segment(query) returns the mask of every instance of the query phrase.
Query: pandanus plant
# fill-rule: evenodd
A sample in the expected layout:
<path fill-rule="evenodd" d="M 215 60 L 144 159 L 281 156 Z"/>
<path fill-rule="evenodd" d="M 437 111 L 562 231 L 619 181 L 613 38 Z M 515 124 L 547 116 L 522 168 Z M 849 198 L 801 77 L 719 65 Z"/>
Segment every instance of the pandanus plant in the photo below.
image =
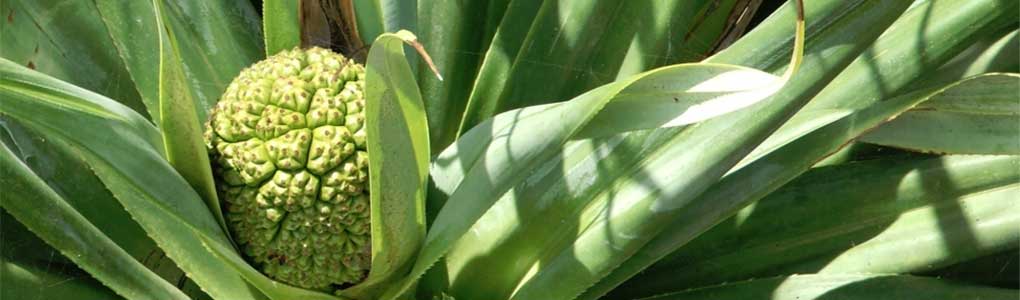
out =
<path fill-rule="evenodd" d="M 1012 299 L 1017 298 L 1020 238 L 1020 116 L 1017 0 L 938 1 L 814 0 L 803 3 L 715 0 L 613 1 L 302 0 L 224 1 L 13 0 L 0 3 L 0 160 L 2 164 L 0 299 L 29 299 Z M 769 17 L 750 24 L 758 8 Z"/>

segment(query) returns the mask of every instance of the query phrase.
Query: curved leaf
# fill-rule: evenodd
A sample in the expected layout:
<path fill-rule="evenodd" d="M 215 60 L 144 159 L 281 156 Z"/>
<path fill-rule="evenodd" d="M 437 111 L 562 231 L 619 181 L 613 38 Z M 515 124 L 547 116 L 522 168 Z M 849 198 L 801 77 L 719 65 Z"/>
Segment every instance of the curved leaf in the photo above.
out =
<path fill-rule="evenodd" d="M 774 134 L 760 145 L 734 169 L 674 221 L 663 234 L 657 237 L 607 279 L 588 292 L 586 299 L 597 297 L 685 243 L 750 202 L 766 195 L 808 168 L 815 162 L 840 148 L 850 139 L 911 105 L 909 97 L 927 96 L 925 90 L 882 105 L 874 105 L 886 94 L 879 94 L 874 98 L 860 97 L 859 91 L 892 90 L 900 89 L 925 72 L 934 69 L 954 55 L 953 49 L 960 50 L 968 41 L 979 38 L 986 33 L 973 29 L 1004 23 L 1010 17 L 1002 12 L 1015 8 L 1016 2 L 993 1 L 918 3 L 880 38 L 882 46 L 872 46 L 837 78 L 832 84 Z M 787 6 L 735 44 L 708 61 L 734 62 L 771 68 L 777 60 L 769 51 L 779 51 L 783 47 L 769 42 L 778 38 L 778 30 L 792 27 L 783 19 L 793 17 L 794 8 Z M 842 26 L 837 18 L 847 18 L 843 11 L 864 9 L 876 3 L 865 1 L 817 1 L 806 7 L 810 25 L 819 22 L 827 28 Z M 938 30 L 931 33 L 931 39 L 916 33 L 924 28 L 933 5 L 938 5 L 936 19 L 951 23 L 972 22 L 973 26 L 932 26 Z M 924 48 L 901 49 L 905 38 L 923 42 Z M 941 54 L 929 61 L 911 60 L 921 51 Z M 853 27 L 832 30 L 830 34 L 841 34 L 860 29 Z M 890 72 L 888 76 L 876 77 L 875 72 Z M 886 55 L 872 57 L 868 52 L 882 52 Z M 913 64 L 905 71 L 900 69 L 904 63 Z M 814 38 L 824 37 L 827 33 L 815 33 Z M 876 71 L 870 68 L 874 65 L 884 66 Z M 836 122 L 823 125 L 824 118 Z M 869 105 L 876 106 L 865 111 L 859 111 Z"/>
<path fill-rule="evenodd" d="M 430 153 L 429 149 L 428 126 L 421 97 L 414 79 L 414 74 L 406 62 L 403 48 L 405 43 L 415 43 L 415 37 L 410 32 L 402 31 L 395 34 L 384 34 L 378 37 L 369 53 L 366 74 L 366 134 L 369 156 L 372 234 L 372 265 L 368 278 L 354 287 L 343 291 L 343 295 L 358 299 L 373 299 L 383 286 L 398 279 L 407 272 L 425 236 L 426 228 L 424 210 Z"/>
<path fill-rule="evenodd" d="M 628 88 L 632 94 L 657 94 L 655 82 L 662 79 L 656 76 L 678 69 L 696 74 L 708 74 L 703 77 L 695 77 L 683 93 L 665 93 L 674 102 L 706 104 L 716 97 L 733 107 L 741 108 L 767 98 L 787 81 L 801 61 L 803 45 L 803 22 L 798 20 L 798 30 L 791 71 L 777 82 L 770 76 L 761 76 L 771 79 L 753 88 L 767 90 L 744 105 L 739 98 L 731 99 L 725 98 L 732 90 L 717 91 L 708 99 L 699 98 L 691 94 L 721 88 L 711 79 L 743 69 L 736 66 L 708 64 L 689 64 L 655 70 L 595 89 L 567 102 L 527 109 L 506 112 L 472 130 L 450 150 L 440 155 L 439 160 L 459 160 L 464 171 L 452 169 L 452 174 L 447 174 L 439 184 L 451 184 L 439 188 L 450 192 L 449 200 L 439 213 L 408 281 L 390 292 L 389 297 L 399 296 L 423 273 L 452 247 L 455 242 L 505 193 L 526 177 L 535 165 L 553 158 L 569 140 L 583 134 L 610 135 L 635 129 L 589 129 L 607 104 L 626 99 Z M 673 112 L 674 116 L 655 120 L 638 128 L 684 125 L 714 117 L 730 111 L 702 111 L 691 118 L 683 118 L 688 107 Z M 588 278 L 571 278 L 570 289 L 560 289 L 560 295 L 543 295 L 538 298 L 572 296 L 568 293 L 581 293 L 575 288 L 591 283 L 585 283 Z M 574 277 L 569 272 L 549 276 Z M 517 294 L 513 297 L 532 297 L 536 295 Z M 466 157 L 450 157 L 465 153 Z M 488 297 L 503 297 L 488 293 Z M 544 290 L 538 293 L 557 292 Z M 722 156 L 731 154 L 723 151 Z M 706 86 L 698 86 L 707 82 Z"/>
<path fill-rule="evenodd" d="M 614 185 L 602 191 L 581 211 L 577 237 L 563 249 L 551 249 L 530 265 L 535 273 L 525 278 L 513 294 L 514 299 L 550 298 L 571 298 L 580 295 L 633 255 L 681 214 L 685 208 L 716 181 L 734 164 L 773 131 L 791 114 L 805 104 L 845 66 L 865 48 L 866 42 L 874 40 L 878 33 L 858 30 L 870 27 L 886 28 L 905 8 L 908 3 L 873 2 L 864 3 L 859 9 L 845 13 L 840 25 L 856 29 L 851 31 L 813 33 L 817 38 L 806 53 L 804 64 L 783 89 L 767 101 L 737 112 L 703 122 L 677 136 L 668 147 L 661 148 L 627 170 Z M 581 297 L 599 297 L 598 291 Z M 826 52 L 823 59 L 818 52 Z"/>
<path fill-rule="evenodd" d="M 391 289 L 384 299 L 393 299 L 407 291 L 427 269 L 433 265 L 451 246 L 485 211 L 499 195 L 506 192 L 514 182 L 521 180 L 527 173 L 529 164 L 551 158 L 559 147 L 584 126 L 604 105 L 610 97 L 624 88 L 625 84 L 611 84 L 589 92 L 569 102 L 553 106 L 546 110 L 529 116 L 526 122 L 515 123 L 514 130 L 504 129 L 495 133 L 487 147 L 483 144 L 484 157 L 473 163 L 454 192 L 431 226 L 425 242 L 408 279 Z M 487 122 L 478 128 L 484 134 L 488 126 Z M 540 137 L 530 133 L 540 131 L 544 133 Z M 517 112 L 509 112 L 512 117 Z"/>
<path fill-rule="evenodd" d="M 195 111 L 196 107 L 192 90 L 188 85 L 175 32 L 165 25 L 164 2 L 160 0 L 153 0 L 159 40 L 159 99 L 160 117 L 159 122 L 167 155 L 167 159 L 174 168 L 205 201 L 207 207 L 219 223 L 224 232 L 228 232 L 215 189 L 209 157 L 203 141 L 202 128 Z"/>
<path fill-rule="evenodd" d="M 745 108 L 766 99 L 781 88 L 787 79 L 775 76 L 758 70 L 727 65 L 701 64 L 682 64 L 654 70 L 622 91 L 597 114 L 588 126 L 573 138 L 579 139 L 609 136 L 622 132 L 645 129 L 676 127 L 700 122 Z"/>
<path fill-rule="evenodd" d="M 163 25 L 173 32 L 183 71 L 188 77 L 188 84 L 194 95 L 195 108 L 199 122 L 205 122 L 209 111 L 218 100 L 228 85 L 241 70 L 263 57 L 259 28 L 259 19 L 253 8 L 245 1 L 217 0 L 215 1 L 165 1 L 161 11 Z M 147 47 L 140 46 L 134 51 L 155 51 L 159 46 L 156 34 L 160 31 L 147 31 L 154 36 Z M 148 62 L 137 62 L 149 69 L 156 66 Z M 129 33 L 121 39 L 135 38 L 134 33 Z M 155 73 L 159 70 L 148 69 Z"/>

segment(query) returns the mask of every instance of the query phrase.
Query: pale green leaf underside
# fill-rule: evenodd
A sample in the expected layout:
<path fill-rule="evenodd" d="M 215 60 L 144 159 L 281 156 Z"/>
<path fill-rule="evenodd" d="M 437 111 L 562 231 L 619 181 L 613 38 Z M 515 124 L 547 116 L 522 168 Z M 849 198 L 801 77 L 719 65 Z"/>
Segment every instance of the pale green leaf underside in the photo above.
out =
<path fill-rule="evenodd" d="M 862 137 L 862 141 L 876 144 L 925 152 L 963 154 L 1020 154 L 1020 101 L 1016 100 L 1020 92 L 1020 76 L 1013 74 L 987 74 L 985 79 L 978 84 L 959 86 L 950 93 L 945 93 L 938 100 L 924 103 Z"/>

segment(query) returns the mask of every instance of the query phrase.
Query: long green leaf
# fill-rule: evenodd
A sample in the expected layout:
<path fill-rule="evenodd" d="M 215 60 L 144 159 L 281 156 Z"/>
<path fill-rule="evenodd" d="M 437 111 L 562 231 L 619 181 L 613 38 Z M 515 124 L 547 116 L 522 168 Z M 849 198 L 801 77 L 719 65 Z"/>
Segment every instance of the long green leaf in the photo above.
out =
<path fill-rule="evenodd" d="M 450 200 L 438 216 L 423 250 L 423 257 L 416 266 L 416 270 L 428 268 L 437 257 L 443 253 L 456 236 L 462 234 L 465 229 L 491 205 L 495 202 L 494 197 L 501 194 L 522 179 L 515 169 L 527 169 L 540 162 L 552 158 L 556 151 L 565 141 L 556 141 L 560 136 L 551 137 L 546 136 L 523 138 L 509 143 L 515 147 L 503 151 L 504 134 L 512 139 L 521 132 L 530 133 L 530 128 L 538 125 L 550 129 L 545 118 L 563 118 L 569 115 L 557 110 L 566 106 L 584 102 L 584 109 L 590 109 L 593 105 L 597 106 L 595 111 L 583 111 L 579 108 L 573 110 L 580 111 L 582 118 L 584 113 L 597 114 L 603 104 L 610 100 L 625 99 L 620 92 L 632 87 L 639 90 L 648 87 L 637 83 L 654 82 L 655 75 L 671 69 L 665 68 L 637 76 L 630 80 L 604 86 L 563 104 L 543 106 L 529 110 L 513 111 L 499 115 L 491 122 L 487 122 L 467 135 L 457 144 L 462 146 L 441 154 L 438 161 L 449 166 L 439 166 L 451 172 L 435 179 L 437 186 L 445 192 L 450 192 Z M 692 71 L 716 69 L 706 73 L 724 74 L 735 69 L 725 69 L 720 65 L 693 64 L 676 66 L 676 68 L 688 68 Z M 507 286 L 502 286 L 497 291 L 489 290 L 462 291 L 459 293 L 484 293 L 489 297 L 510 297 L 492 293 L 508 293 Z M 578 278 L 570 285 L 584 286 L 587 279 Z M 801 55 L 796 50 L 794 65 L 798 63 Z M 462 219 L 443 218 L 448 212 L 450 216 L 456 215 Z M 504 151 L 509 150 L 510 158 L 500 157 Z M 562 123 L 587 122 L 586 118 L 576 121 L 572 120 Z M 577 135 L 568 131 L 562 139 Z M 580 293 L 577 291 L 568 289 L 565 293 Z M 705 78 L 692 78 L 691 81 L 697 82 Z M 494 198 L 479 203 L 478 196 L 482 199 Z M 530 155 L 534 155 L 539 158 L 532 162 Z M 431 242 L 435 242 L 434 250 L 429 248 Z M 575 127 L 583 131 L 585 125 Z M 518 294 L 513 297 L 531 297 Z M 797 35 L 799 40 L 803 37 L 802 33 Z M 690 101 L 673 98 L 674 101 Z M 472 195 L 469 203 L 466 195 Z M 724 157 L 730 153 L 720 152 Z M 575 276 L 566 274 L 557 274 L 561 276 Z M 543 297 L 563 297 L 547 295 Z M 437 227 L 442 229 L 436 234 Z M 601 101 L 598 97 L 607 97 Z M 464 167 L 473 165 L 464 171 Z M 465 219 L 464 215 L 473 216 Z M 412 272 L 413 277 L 419 276 Z"/>
<path fill-rule="evenodd" d="M 473 230 L 480 234 L 465 237 L 447 258 L 446 268 L 451 270 L 433 272 L 442 274 L 432 277 L 445 278 L 434 285 L 448 285 L 463 286 L 465 290 L 491 291 L 489 285 L 515 281 L 517 277 L 504 280 L 503 277 L 520 276 L 507 270 L 524 268 L 524 272 L 532 261 L 546 249 L 555 249 L 571 238 L 577 226 L 574 220 L 579 204 L 566 201 L 586 201 L 594 193 L 635 164 L 642 163 L 639 159 L 656 152 L 658 148 L 679 147 L 668 142 L 677 137 L 677 130 L 663 130 L 652 133 L 633 133 L 622 139 L 616 138 L 601 140 L 575 142 L 564 150 L 562 161 L 550 161 L 536 168 L 531 178 L 505 197 L 512 197 L 518 200 L 504 199 L 490 210 L 491 219 L 481 220 Z M 477 155 L 462 149 L 451 148 L 437 159 L 436 168 L 449 168 L 445 170 L 434 170 L 433 175 L 440 191 L 430 194 L 430 207 L 441 206 L 443 200 L 437 196 L 451 191 L 442 187 L 460 179 L 459 173 L 467 167 L 464 162 Z M 862 2 L 823 1 L 812 3 L 808 8 L 808 18 L 813 27 L 813 34 L 834 23 L 833 19 L 844 16 L 843 12 L 859 7 Z M 793 28 L 791 7 L 783 17 L 769 24 L 784 26 L 784 30 L 772 30 L 782 38 L 772 37 L 773 41 L 793 38 L 789 34 Z M 484 144 L 484 140 L 468 133 L 460 139 L 465 145 Z M 785 43 L 769 42 L 754 44 L 784 47 L 790 52 L 791 45 Z M 776 51 L 768 52 L 768 57 L 781 59 L 784 55 Z M 839 28 L 830 32 L 860 29 Z M 523 110 L 519 117 L 526 117 L 529 110 Z M 520 224 L 520 226 L 495 226 L 501 224 Z M 497 266 L 503 271 L 496 272 L 490 271 Z M 484 227 L 480 224 L 493 224 Z M 486 270 L 476 272 L 470 270 Z"/>
<path fill-rule="evenodd" d="M 376 39 L 369 54 L 366 72 L 366 128 L 369 157 L 372 233 L 372 266 L 368 278 L 354 287 L 344 291 L 343 295 L 358 299 L 373 299 L 380 288 L 407 272 L 425 236 L 425 200 L 428 177 L 429 153 L 428 125 L 422 101 L 412 71 L 407 63 L 399 63 L 405 59 L 403 48 L 405 43 L 415 42 L 415 36 L 406 31 L 401 31 L 395 34 L 383 34 Z"/>
<path fill-rule="evenodd" d="M 745 107 L 736 100 L 725 97 L 742 92 L 722 87 L 711 80 L 721 77 L 727 79 L 766 78 L 765 84 L 752 86 L 751 90 L 762 92 L 751 101 L 761 101 L 784 83 L 787 77 L 777 80 L 772 76 L 734 66 L 705 64 L 688 64 L 654 70 L 630 79 L 598 88 L 568 102 L 504 113 L 465 136 L 462 142 L 457 143 L 465 149 L 455 148 L 440 155 L 439 161 L 456 160 L 471 166 L 462 172 L 455 167 L 444 167 L 452 173 L 435 182 L 450 192 L 450 201 L 439 214 L 427 240 L 426 245 L 412 275 L 413 280 L 443 254 L 453 241 L 502 194 L 526 174 L 529 165 L 551 158 L 565 142 L 580 135 L 609 135 L 635 128 L 631 127 L 620 129 L 600 127 L 589 121 L 599 118 L 605 103 L 619 103 L 624 107 L 635 107 L 641 105 L 640 101 L 627 102 L 636 95 L 652 95 L 670 99 L 669 103 L 680 108 L 669 113 L 671 117 L 640 124 L 636 128 L 642 129 L 685 125 L 721 115 L 729 111 L 700 111 L 693 113 L 694 117 L 684 117 L 685 111 L 697 104 L 710 104 L 714 99 L 735 108 Z M 664 75 L 689 72 L 703 76 L 691 76 L 675 86 L 667 85 L 665 93 L 661 86 L 653 83 L 662 82 Z M 633 115 L 637 109 L 618 112 Z M 540 131 L 544 134 L 538 136 L 527 134 Z M 705 84 L 702 91 L 697 89 L 698 84 Z M 698 97 L 703 91 L 710 97 Z M 605 110 L 606 114 L 618 113 Z"/>
<path fill-rule="evenodd" d="M 987 73 L 1002 72 L 1020 72 L 1020 29 L 1014 28 L 1010 31 L 1002 35 L 991 35 L 986 37 L 948 62 L 937 70 L 912 84 L 913 88 L 920 88 L 940 85 L 976 75 Z"/>
<path fill-rule="evenodd" d="M 144 296 L 156 299 L 189 299 L 186 295 L 142 265 L 79 214 L 14 155 L 5 143 L 0 152 L 0 161 L 4 167 L 1 183 L 7 186 L 0 205 L 7 211 L 55 248 L 82 268 L 89 272 L 120 295 L 128 299 Z"/>
<path fill-rule="evenodd" d="M 649 300 L 661 300 L 682 299 L 686 300 L 707 299 L 760 299 L 783 300 L 826 300 L 843 299 L 878 300 L 923 299 L 967 300 L 976 299 L 1012 299 L 1017 295 L 1015 290 L 1003 289 L 971 285 L 933 278 L 898 275 L 867 274 L 863 275 L 848 274 L 844 275 L 804 275 L 759 279 L 742 282 L 724 284 L 719 286 L 674 293 L 644 299 Z"/>
<path fill-rule="evenodd" d="M 155 11 L 159 43 L 159 102 L 161 131 L 168 161 L 202 198 L 208 208 L 225 232 L 227 227 L 220 206 L 215 187 L 209 158 L 203 139 L 201 124 L 195 111 L 196 107 L 192 90 L 188 85 L 175 32 L 165 25 L 164 0 L 152 0 Z"/>
<path fill-rule="evenodd" d="M 541 111 L 529 116 L 528 121 L 514 126 L 513 130 L 502 128 L 494 134 L 488 147 L 483 147 L 484 155 L 465 172 L 464 180 L 451 195 L 447 206 L 440 211 L 435 223 L 430 228 L 422 249 L 408 279 L 391 289 L 385 299 L 393 299 L 405 293 L 424 272 L 431 267 L 486 209 L 501 194 L 507 191 L 515 181 L 522 179 L 527 173 L 527 165 L 539 161 L 551 158 L 559 147 L 584 126 L 604 105 L 610 97 L 624 88 L 625 84 L 612 84 L 589 92 L 574 100 Z M 540 130 L 544 133 L 540 137 L 529 133 Z M 487 127 L 484 123 L 479 130 L 484 134 Z M 513 114 L 509 114 L 507 118 L 513 118 Z"/>
<path fill-rule="evenodd" d="M 965 89 L 961 88 L 954 89 L 953 96 L 926 102 L 900 116 L 895 120 L 876 129 L 861 138 L 865 142 L 925 152 L 964 154 L 1020 154 L 1020 108 L 1020 103 L 1016 99 L 1020 92 L 1020 74 L 998 74 L 984 85 Z"/>
<path fill-rule="evenodd" d="M 821 37 L 810 44 L 800 72 L 794 74 L 790 82 L 769 101 L 723 117 L 712 119 L 686 130 L 674 139 L 669 147 L 664 147 L 629 169 L 620 180 L 594 196 L 590 204 L 579 213 L 579 232 L 571 244 L 559 249 L 551 249 L 531 265 L 536 274 L 525 278 L 514 293 L 515 299 L 543 298 L 571 298 L 579 295 L 634 254 L 677 216 L 685 211 L 684 207 L 718 179 L 742 157 L 805 103 L 857 55 L 863 50 L 868 41 L 872 40 L 905 9 L 907 3 L 876 2 L 864 2 L 855 10 L 845 13 L 840 25 L 855 29 L 869 23 L 869 30 L 812 33 Z M 561 284 L 557 289 L 548 286 L 554 282 Z M 826 51 L 824 60 L 816 53 Z"/>
<path fill-rule="evenodd" d="M 301 27 L 299 21 L 299 4 L 300 0 L 263 0 L 263 24 L 265 43 L 265 52 L 266 56 L 271 56 L 281 51 L 290 49 L 301 46 Z"/>
<path fill-rule="evenodd" d="M 1015 200 L 1020 193 L 1019 176 L 1012 185 L 959 197 L 955 203 L 937 204 L 900 215 L 894 224 L 877 236 L 842 253 L 832 260 L 820 259 L 808 260 L 789 266 L 787 270 L 798 270 L 823 266 L 818 272 L 830 274 L 862 272 L 875 273 L 892 273 L 921 272 L 1013 248 L 1020 242 L 1020 207 Z M 1015 170 L 1020 169 L 1020 161 L 1014 161 L 1011 165 Z M 903 259 L 901 253 L 913 253 L 909 259 Z M 904 247 L 904 241 L 914 242 Z"/>
<path fill-rule="evenodd" d="M 719 116 L 732 110 L 743 107 L 743 101 L 760 101 L 782 84 L 782 80 L 776 81 L 774 76 L 752 70 L 723 65 L 701 64 L 690 64 L 663 68 L 648 73 L 629 82 L 622 82 L 628 86 L 617 94 L 605 96 L 612 98 L 605 109 L 598 112 L 589 124 L 570 138 L 593 136 L 607 136 L 627 130 L 675 126 L 688 124 Z M 471 132 L 457 143 L 463 147 L 453 148 L 440 155 L 433 179 L 442 192 L 452 191 L 454 195 L 472 178 L 469 172 L 460 172 L 461 164 L 484 164 L 488 158 L 482 151 L 486 151 L 484 144 L 496 141 L 491 136 L 498 136 L 507 131 L 519 131 L 526 132 L 534 118 L 547 114 L 560 114 L 558 105 L 548 105 L 498 115 L 491 123 L 486 123 L 476 132 Z M 707 86 L 715 84 L 715 79 L 729 77 L 744 79 L 762 78 L 764 83 L 772 84 L 764 87 L 757 86 L 745 91 L 721 89 L 716 92 L 698 91 L 686 88 L 703 84 Z M 669 107 L 657 109 L 670 117 L 662 119 L 650 118 L 644 122 L 635 123 L 628 126 L 608 127 L 598 120 L 621 120 L 648 113 L 641 106 L 653 101 L 666 102 Z M 505 284 L 498 288 L 505 292 L 509 292 L 507 284 L 512 282 L 472 276 L 467 276 L 460 280 L 481 284 L 457 283 L 468 289 L 478 290 L 493 296 L 491 290 L 478 288 L 483 285 Z M 715 104 L 727 106 L 727 110 L 713 111 L 701 111 L 690 114 L 691 119 L 684 116 L 696 110 L 697 105 L 711 106 Z M 461 242 L 467 249 L 477 245 L 475 238 L 487 239 L 483 236 L 470 236 Z M 502 270 L 498 276 L 520 276 L 524 270 Z M 495 218 L 501 218 L 502 212 L 489 213 Z M 677 82 L 663 83 L 666 79 L 681 80 Z M 520 162 L 513 162 L 515 168 L 519 165 L 528 166 Z M 674 74 L 691 74 L 685 77 L 678 77 Z M 584 100 L 579 98 L 566 103 Z M 490 282 L 486 284 L 478 282 L 482 280 Z M 731 96 L 754 96 L 742 98 Z M 662 122 L 671 119 L 676 122 Z M 481 252 L 483 248 L 473 247 Z M 490 133 L 490 126 L 495 133 Z M 436 220 L 441 220 L 442 214 Z M 483 220 L 479 222 L 494 222 Z"/>
<path fill-rule="evenodd" d="M 926 70 L 932 70 L 953 55 L 952 49 L 960 49 L 967 41 L 980 37 L 968 36 L 980 33 L 968 27 L 957 35 L 953 35 L 954 27 L 938 25 L 931 39 L 919 39 L 931 53 L 941 53 L 941 60 L 911 61 L 910 73 L 887 69 L 901 68 L 897 63 L 916 54 L 899 48 L 904 37 L 917 38 L 914 34 L 925 20 L 925 13 L 932 4 L 925 1 L 916 6 L 892 27 L 895 33 L 887 33 L 881 38 L 883 47 L 873 48 L 868 52 L 881 51 L 888 54 L 876 58 L 867 55 L 861 56 L 833 82 L 854 82 L 854 84 L 833 84 L 817 97 L 829 106 L 816 105 L 813 101 L 760 146 L 734 170 L 697 201 L 663 233 L 619 269 L 608 279 L 589 291 L 587 300 L 600 295 L 688 241 L 746 204 L 767 194 L 802 172 L 815 162 L 844 145 L 849 139 L 874 126 L 887 117 L 898 113 L 895 105 L 908 105 L 903 98 L 898 104 L 884 104 L 865 113 L 856 113 L 863 107 L 862 102 L 875 103 L 877 99 L 857 97 L 857 90 L 874 90 L 874 86 L 886 85 L 887 89 L 897 89 L 906 85 Z M 779 21 L 793 16 L 792 6 L 780 10 L 757 29 L 709 61 L 736 62 L 774 69 L 777 61 L 769 51 L 781 51 L 782 47 L 763 41 L 774 40 L 778 37 L 776 30 L 792 27 Z M 946 22 L 976 22 L 978 27 L 1004 23 L 1009 16 L 998 12 L 1015 6 L 1014 2 L 1003 3 L 985 0 L 980 6 L 970 2 L 940 2 L 936 12 L 946 16 Z M 822 1 L 807 7 L 809 26 L 817 23 L 824 28 L 838 25 L 838 18 L 846 17 L 842 12 L 848 9 L 858 9 L 866 3 L 843 1 L 828 2 Z M 868 65 L 890 65 L 877 71 L 902 76 L 894 81 L 876 79 Z M 798 167 L 773 168 L 777 165 Z M 917 92 L 916 96 L 923 96 L 923 92 Z M 987 18 L 990 11 L 996 13 Z M 767 153 L 766 159 L 758 159 Z"/>
<path fill-rule="evenodd" d="M 983 39 L 1003 35 L 1002 29 L 1015 26 L 1015 16 L 1009 12 L 1020 8 L 1017 1 L 980 0 L 976 1 L 921 1 L 901 18 L 892 29 L 887 32 L 866 51 L 829 87 L 818 95 L 818 99 L 807 106 L 804 110 L 839 108 L 859 109 L 907 91 L 903 89 L 934 71 L 972 44 Z"/>
<path fill-rule="evenodd" d="M 169 282 L 175 283 L 182 282 L 185 275 L 170 259 L 165 256 L 155 243 L 131 217 L 77 154 L 79 151 L 59 140 L 48 139 L 35 133 L 7 117 L 0 117 L 0 140 L 10 148 L 14 154 L 42 180 L 60 195 L 62 199 L 125 251 Z M 60 263 L 67 260 L 60 255 L 55 256 L 45 251 L 28 251 L 19 255 L 37 256 L 44 255 L 38 260 L 50 263 Z M 4 243 L 19 243 L 14 235 L 4 235 Z"/>
<path fill-rule="evenodd" d="M 20 264 L 51 265 L 57 266 L 74 265 L 73 261 L 64 256 L 58 251 L 37 236 L 19 222 L 5 210 L 0 209 L 0 232 L 4 237 L 4 243 L 0 245 L 0 256 L 2 256 L 3 260 L 16 261 Z"/>
<path fill-rule="evenodd" d="M 235 252 L 227 238 L 197 193 L 162 158 L 160 140 L 154 127 L 134 112 L 110 100 L 16 65 L 6 60 L 0 60 L 0 92 L 5 102 L 0 111 L 49 139 L 62 139 L 82 149 L 81 154 L 108 188 L 124 207 L 166 253 L 193 280 L 214 298 L 237 299 L 264 299 L 263 292 L 274 299 L 287 299 L 297 297 L 305 299 L 336 299 L 328 295 L 279 284 L 262 275 L 248 264 Z"/>
<path fill-rule="evenodd" d="M 615 297 L 640 297 L 679 289 L 705 286 L 759 277 L 805 273 L 904 273 L 929 269 L 997 252 L 1018 241 L 1020 230 L 1011 230 L 1020 220 L 1015 217 L 1018 207 L 1007 198 L 1016 193 L 1016 188 L 1002 188 L 1020 181 L 1020 158 L 1006 156 L 967 156 L 942 158 L 878 160 L 817 169 L 809 172 L 753 205 L 746 208 L 661 261 L 614 292 Z M 912 253 L 908 259 L 896 253 Z M 678 274 L 678 269 L 690 271 Z"/>
<path fill-rule="evenodd" d="M 987 73 L 1002 72 L 1020 72 L 1020 33 L 1015 29 L 1001 37 L 990 36 L 968 48 L 935 71 L 912 83 L 910 89 L 922 90 L 927 88 L 941 86 L 973 76 Z M 908 156 L 913 154 L 867 143 L 851 142 L 845 147 L 832 154 L 815 164 L 814 167 L 845 163 L 849 161 L 872 158 L 877 155 L 884 156 L 891 155 Z"/>
<path fill-rule="evenodd" d="M 663 233 L 652 240 L 630 259 L 593 287 L 586 291 L 585 300 L 606 293 L 625 281 L 717 222 L 733 213 L 748 201 L 762 197 L 789 179 L 798 175 L 812 165 L 816 157 L 824 156 L 832 148 L 836 148 L 876 125 L 927 98 L 931 91 L 922 91 L 917 93 L 894 99 L 873 108 L 856 113 L 843 110 L 831 110 L 815 116 L 820 122 L 837 121 L 817 128 L 811 133 L 757 160 L 750 165 L 728 175 L 703 194 L 698 201 L 691 204 L 672 224 L 668 225 Z M 775 165 L 787 166 L 783 168 L 768 168 Z M 743 186 L 743 188 L 731 188 L 735 186 Z"/>

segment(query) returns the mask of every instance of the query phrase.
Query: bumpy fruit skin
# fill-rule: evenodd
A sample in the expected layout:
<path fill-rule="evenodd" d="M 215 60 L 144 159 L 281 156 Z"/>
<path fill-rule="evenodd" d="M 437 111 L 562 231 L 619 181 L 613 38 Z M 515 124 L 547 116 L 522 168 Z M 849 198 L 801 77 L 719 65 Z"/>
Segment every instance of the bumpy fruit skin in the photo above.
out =
<path fill-rule="evenodd" d="M 249 260 L 271 278 L 303 288 L 326 290 L 359 282 L 365 277 L 370 265 L 370 237 L 367 152 L 365 145 L 364 114 L 364 68 L 343 56 L 321 48 L 290 50 L 274 55 L 243 70 L 230 85 L 212 112 L 206 130 L 207 147 L 212 157 L 225 216 L 233 237 Z"/>

